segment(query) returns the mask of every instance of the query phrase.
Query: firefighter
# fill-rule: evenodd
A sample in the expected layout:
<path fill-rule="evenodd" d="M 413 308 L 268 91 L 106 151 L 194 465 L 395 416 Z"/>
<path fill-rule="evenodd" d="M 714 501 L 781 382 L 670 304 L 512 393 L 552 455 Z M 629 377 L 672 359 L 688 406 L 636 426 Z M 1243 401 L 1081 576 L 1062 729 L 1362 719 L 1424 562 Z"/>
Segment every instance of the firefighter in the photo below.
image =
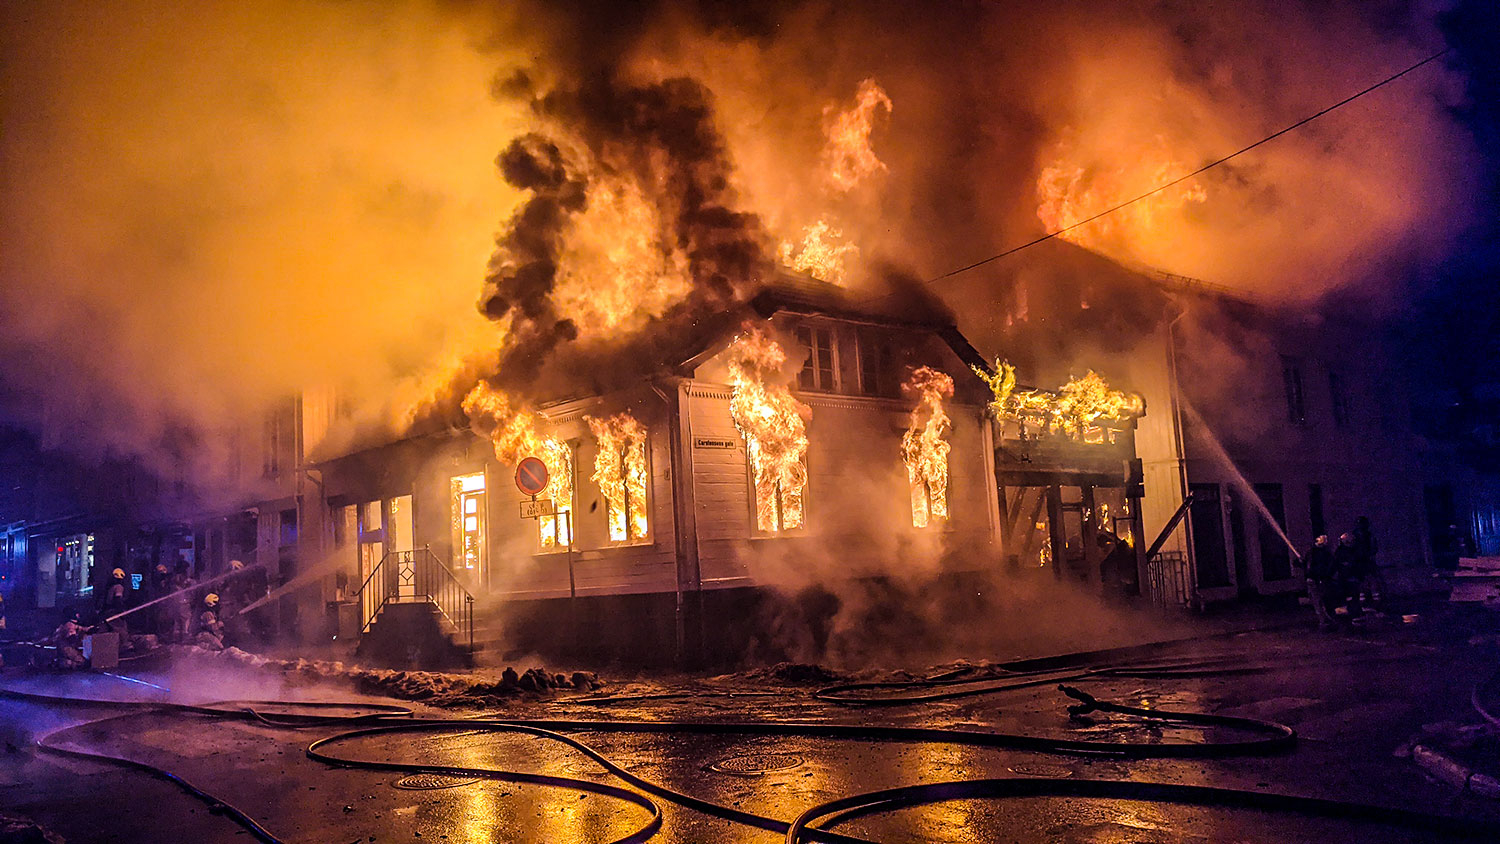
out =
<path fill-rule="evenodd" d="M 1327 535 L 1318 535 L 1312 547 L 1302 556 L 1302 564 L 1305 572 L 1307 593 L 1314 610 L 1319 629 L 1327 629 L 1332 626 L 1333 621 L 1330 607 L 1333 596 L 1336 568 L 1334 552 L 1329 548 L 1329 539 Z"/>
<path fill-rule="evenodd" d="M 206 649 L 216 651 L 224 649 L 224 625 L 219 619 L 219 595 L 211 592 L 204 597 L 195 626 L 195 644 Z"/>
<path fill-rule="evenodd" d="M 1360 600 L 1362 604 L 1375 604 L 1382 600 L 1384 591 L 1377 560 L 1378 544 L 1371 530 L 1369 517 L 1361 515 L 1357 519 L 1353 534 L 1354 540 L 1355 574 L 1358 579 Z"/>
<path fill-rule="evenodd" d="M 56 663 L 59 668 L 72 669 L 83 667 L 86 663 L 82 650 L 85 628 L 81 625 L 80 614 L 75 611 L 56 629 L 51 639 L 57 650 Z"/>
<path fill-rule="evenodd" d="M 161 562 L 155 566 L 150 583 L 150 596 L 152 600 L 161 598 L 171 593 L 171 574 L 167 566 Z M 162 641 L 166 641 L 172 629 L 172 617 L 171 610 L 166 601 L 156 605 L 152 613 L 152 619 L 155 633 Z"/>
<path fill-rule="evenodd" d="M 1335 601 L 1334 612 L 1340 614 L 1352 612 L 1357 603 L 1359 586 L 1357 553 L 1355 549 L 1355 537 L 1351 532 L 1340 534 L 1339 543 L 1333 553 L 1334 562 L 1333 595 Z"/>
<path fill-rule="evenodd" d="M 187 563 L 179 558 L 169 586 L 169 593 L 174 596 L 165 602 L 169 608 L 171 636 L 173 640 L 185 642 L 191 637 L 192 619 L 192 611 L 191 600 L 188 593 L 196 583 L 189 573 Z"/>
<path fill-rule="evenodd" d="M 109 617 L 125 612 L 128 608 L 128 592 L 125 584 L 126 574 L 122 568 L 116 567 L 111 571 L 111 582 L 105 593 L 102 612 L 105 625 L 111 630 L 120 632 L 122 643 L 128 643 L 129 639 L 128 627 L 125 618 L 111 622 Z"/>

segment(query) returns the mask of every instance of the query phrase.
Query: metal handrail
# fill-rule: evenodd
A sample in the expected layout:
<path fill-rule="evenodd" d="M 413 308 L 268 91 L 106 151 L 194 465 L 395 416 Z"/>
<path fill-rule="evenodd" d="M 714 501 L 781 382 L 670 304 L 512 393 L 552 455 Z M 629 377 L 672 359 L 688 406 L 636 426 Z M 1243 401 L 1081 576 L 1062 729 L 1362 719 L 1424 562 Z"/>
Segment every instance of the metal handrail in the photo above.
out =
<path fill-rule="evenodd" d="M 455 574 L 432 553 L 429 546 L 419 550 L 387 552 L 366 578 L 355 597 L 362 609 L 361 631 L 366 633 L 387 604 L 406 597 L 431 603 L 456 632 L 466 637 L 468 650 L 473 652 L 473 596 Z M 402 594 L 402 566 L 409 566 L 411 593 L 407 597 Z M 385 583 L 385 589 L 367 593 L 375 583 Z M 390 571 L 385 568 L 388 562 L 395 566 L 395 577 L 389 577 Z M 386 579 L 378 581 L 377 577 L 385 569 Z"/>

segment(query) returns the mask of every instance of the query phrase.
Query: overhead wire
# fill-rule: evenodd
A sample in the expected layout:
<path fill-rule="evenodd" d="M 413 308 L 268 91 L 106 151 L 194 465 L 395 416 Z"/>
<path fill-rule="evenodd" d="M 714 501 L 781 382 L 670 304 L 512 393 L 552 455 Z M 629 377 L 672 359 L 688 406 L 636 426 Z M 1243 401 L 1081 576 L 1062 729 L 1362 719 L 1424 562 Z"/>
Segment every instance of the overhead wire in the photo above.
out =
<path fill-rule="evenodd" d="M 1447 47 L 1369 86 L 1248 145 L 1140 194 L 1073 223 L 987 257 L 921 281 L 920 285 L 929 286 L 989 264 L 1062 235 L 1156 195 L 1232 160 L 1320 118 L 1395 81 L 1452 52 L 1454 48 Z M 866 302 L 889 298 L 898 294 L 891 293 L 867 298 Z"/>

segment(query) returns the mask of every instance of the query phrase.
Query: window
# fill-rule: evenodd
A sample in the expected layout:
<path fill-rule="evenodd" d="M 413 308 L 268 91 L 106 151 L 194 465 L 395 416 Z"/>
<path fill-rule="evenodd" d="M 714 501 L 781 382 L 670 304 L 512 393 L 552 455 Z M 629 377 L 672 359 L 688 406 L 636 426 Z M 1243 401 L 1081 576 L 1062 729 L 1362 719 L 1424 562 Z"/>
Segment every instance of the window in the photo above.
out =
<path fill-rule="evenodd" d="M 454 567 L 476 576 L 482 575 L 485 550 L 485 515 L 486 480 L 483 472 L 451 478 L 450 491 L 452 558 Z"/>
<path fill-rule="evenodd" d="M 592 478 L 606 501 L 606 516 L 609 539 L 611 543 L 625 543 L 645 540 L 649 536 L 647 491 L 649 478 L 647 429 L 628 413 L 620 413 L 605 419 L 584 417 L 596 439 L 597 447 Z"/>
<path fill-rule="evenodd" d="M 797 330 L 797 337 L 807 355 L 803 368 L 799 374 L 798 382 L 800 389 L 831 391 L 836 390 L 836 371 L 832 329 L 823 327 L 800 326 Z"/>
<path fill-rule="evenodd" d="M 778 460 L 763 452 L 757 440 L 747 440 L 747 456 L 750 463 L 755 511 L 755 527 L 759 532 L 771 534 L 800 529 L 805 526 L 805 503 L 804 496 L 808 478 L 805 448 L 801 453 Z"/>
<path fill-rule="evenodd" d="M 1223 587 L 1231 584 L 1228 568 L 1227 552 L 1223 528 L 1223 513 L 1220 500 L 1220 490 L 1218 484 L 1191 484 L 1190 489 L 1192 497 L 1189 513 L 1195 563 L 1200 587 Z"/>
<path fill-rule="evenodd" d="M 280 511 L 279 516 L 279 545 L 283 547 L 295 546 L 297 542 L 298 529 L 297 512 L 294 508 Z"/>
<path fill-rule="evenodd" d="M 1282 357 L 1283 379 L 1288 411 L 1288 419 L 1292 424 L 1301 425 L 1306 422 L 1304 389 L 1300 362 L 1294 358 Z"/>
<path fill-rule="evenodd" d="M 1266 581 L 1283 580 L 1291 578 L 1290 550 L 1285 540 L 1285 514 L 1282 484 L 1254 484 L 1254 490 L 1264 506 L 1265 512 L 1261 512 L 1259 535 L 1258 534 L 1262 578 Z M 1274 520 L 1274 525 L 1266 520 L 1266 513 Z"/>
<path fill-rule="evenodd" d="M 1329 385 L 1332 413 L 1335 424 L 1340 427 L 1347 427 L 1350 421 L 1346 388 L 1340 374 L 1333 372 L 1329 372 Z"/>
<path fill-rule="evenodd" d="M 572 545 L 573 526 L 572 517 L 575 482 L 573 445 L 570 443 L 554 439 L 542 440 L 537 456 L 547 465 L 550 477 L 548 486 L 542 497 L 553 499 L 556 514 L 538 518 L 539 541 L 542 551 L 556 551 L 568 549 Z"/>
<path fill-rule="evenodd" d="M 889 340 L 881 334 L 873 331 L 862 331 L 857 338 L 857 360 L 860 393 L 867 396 L 884 396 L 889 397 L 895 395 L 894 382 L 891 373 L 891 349 Z"/>
<path fill-rule="evenodd" d="M 263 478 L 278 478 L 281 471 L 281 429 L 277 412 L 273 410 L 266 415 L 263 427 Z"/>

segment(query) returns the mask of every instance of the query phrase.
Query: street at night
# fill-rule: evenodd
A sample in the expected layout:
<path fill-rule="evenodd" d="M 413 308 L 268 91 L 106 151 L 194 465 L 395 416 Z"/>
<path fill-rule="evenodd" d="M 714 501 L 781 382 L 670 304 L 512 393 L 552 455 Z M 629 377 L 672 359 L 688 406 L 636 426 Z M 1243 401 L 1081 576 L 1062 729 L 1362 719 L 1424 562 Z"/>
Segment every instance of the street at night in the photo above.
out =
<path fill-rule="evenodd" d="M 556 727 L 642 780 L 701 801 L 786 822 L 816 804 L 883 788 L 1001 777 L 1066 788 L 1088 780 L 1209 786 L 1500 821 L 1495 799 L 1440 780 L 1412 756 L 1413 745 L 1444 749 L 1443 731 L 1484 724 L 1469 701 L 1476 679 L 1493 668 L 1494 625 L 1474 612 L 1427 605 L 1420 621 L 1376 625 L 1355 634 L 1319 634 L 1283 612 L 1271 629 L 1092 655 L 1087 666 L 1179 667 L 1184 677 L 1087 676 L 1070 682 L 1097 698 L 1155 710 L 1211 713 L 1283 723 L 1297 731 L 1294 746 L 1223 750 L 1210 759 L 1123 758 L 1116 753 L 1048 752 L 966 744 L 935 737 L 878 740 L 860 730 L 907 727 L 1169 748 L 1180 743 L 1265 742 L 1276 735 L 1232 726 L 1198 726 L 1104 712 L 1070 720 L 1056 681 L 1086 673 L 1080 664 L 1031 669 L 1049 682 L 931 702 L 856 708 L 814 698 L 839 678 L 802 666 L 768 671 L 610 683 L 598 692 L 518 693 L 446 708 L 357 694 L 347 687 L 289 682 L 278 673 L 243 669 L 200 655 L 194 667 L 143 675 L 151 681 L 203 684 L 172 699 L 202 703 L 230 688 L 240 694 L 347 701 L 354 715 L 360 702 L 413 706 L 419 719 L 612 721 L 617 727 Z M 495 778 L 336 767 L 308 758 L 309 743 L 369 724 L 278 728 L 251 721 L 147 710 L 59 736 L 57 745 L 113 754 L 160 766 L 231 802 L 287 841 L 622 841 L 649 822 L 651 810 L 607 794 Z M 842 835 L 877 841 L 1154 842 L 1340 840 L 1471 840 L 1485 831 L 1445 838 L 1435 830 L 1237 807 L 1228 797 L 1202 805 L 1067 793 L 952 799 L 907 808 L 891 807 L 837 825 Z M 230 840 L 237 831 L 230 820 L 167 783 L 83 760 L 26 753 L 7 757 L 4 786 L 9 803 L 72 841 L 161 841 L 163 825 L 185 840 Z M 616 786 L 625 785 L 581 753 L 551 740 L 481 724 L 349 738 L 321 751 L 348 760 L 541 774 Z M 775 841 L 784 837 L 640 790 L 662 813 L 662 841 Z M 9 688 L 115 699 L 160 699 L 162 692 L 109 677 L 52 675 L 9 684 Z M 1037 678 L 971 664 L 965 683 L 841 693 L 864 700 L 981 691 Z M 41 732 L 119 712 L 6 699 L 5 722 Z M 130 794 L 143 811 L 117 814 L 113 801 L 58 799 L 61 794 Z M 795 736 L 796 726 L 847 726 L 848 737 Z M 628 725 L 670 723 L 664 732 L 632 732 Z M 724 724 L 751 725 L 744 734 L 715 733 Z M 1495 747 L 1474 757 L 1495 763 Z"/>

